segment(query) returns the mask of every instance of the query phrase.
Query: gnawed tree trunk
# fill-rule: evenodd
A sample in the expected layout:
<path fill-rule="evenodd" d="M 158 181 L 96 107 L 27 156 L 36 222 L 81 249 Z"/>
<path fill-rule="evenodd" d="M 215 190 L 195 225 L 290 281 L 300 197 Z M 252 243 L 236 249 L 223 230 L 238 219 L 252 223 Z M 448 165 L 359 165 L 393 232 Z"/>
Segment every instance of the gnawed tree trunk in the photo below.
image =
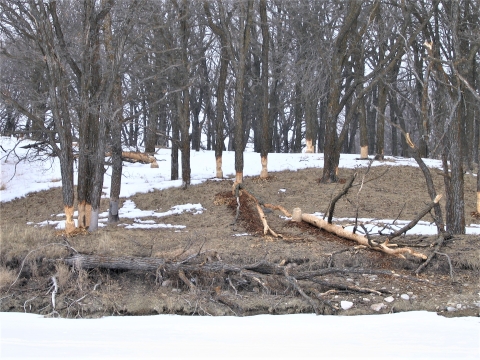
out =
<path fill-rule="evenodd" d="M 23 115 L 32 121 L 33 127 L 40 129 L 47 136 L 54 153 L 59 157 L 62 185 L 62 196 L 64 211 L 66 215 L 66 232 L 69 233 L 75 230 L 75 223 L 73 219 L 74 193 L 73 168 L 74 159 L 72 147 L 72 125 L 70 113 L 70 90 L 71 82 L 67 70 L 69 61 L 74 61 L 62 50 L 63 36 L 56 10 L 56 2 L 46 3 L 41 2 L 34 5 L 23 4 L 15 9 L 8 7 L 2 7 L 5 13 L 20 12 L 14 15 L 16 19 L 31 19 L 27 21 L 16 23 L 23 30 L 18 30 L 19 37 L 26 37 L 30 43 L 37 45 L 43 56 L 46 84 L 48 88 L 48 105 L 55 127 L 56 133 L 45 128 L 44 119 L 38 115 L 36 109 L 39 105 L 34 105 L 33 113 L 10 97 L 10 93 L 2 88 L 0 95 L 5 105 L 11 104 Z M 21 24 L 29 24 L 23 29 Z"/>
<path fill-rule="evenodd" d="M 304 105 L 306 133 L 305 132 L 306 148 L 305 153 L 315 153 L 315 144 L 316 136 L 317 128 L 316 130 L 317 106 L 317 102 L 313 97 L 308 94 L 304 95 Z"/>
<path fill-rule="evenodd" d="M 226 32 L 224 28 L 215 24 L 213 21 L 208 2 L 204 1 L 203 5 L 208 21 L 209 26 L 212 30 L 220 39 L 221 48 L 220 53 L 220 65 L 218 82 L 217 86 L 216 101 L 215 132 L 215 148 L 216 170 L 216 178 L 223 178 L 222 160 L 224 144 L 224 120 L 225 98 L 226 82 L 228 73 L 229 53 L 227 49 L 228 43 Z"/>
<path fill-rule="evenodd" d="M 253 4 L 253 0 L 248 0 L 244 11 L 246 18 L 241 20 L 241 29 L 240 45 L 238 53 L 239 60 L 236 69 L 236 78 L 234 108 L 235 138 L 235 164 L 236 178 L 235 183 L 242 183 L 243 179 L 244 157 L 243 158 L 244 144 L 243 108 L 244 98 L 245 78 L 246 60 L 249 49 L 251 34 L 251 28 L 253 20 L 252 12 Z"/>
<path fill-rule="evenodd" d="M 268 105 L 269 102 L 268 71 L 269 35 L 266 8 L 266 0 L 260 0 L 260 11 L 262 35 L 262 72 L 261 76 L 262 90 L 262 116 L 261 121 L 262 125 L 261 154 L 261 162 L 262 170 L 261 168 L 260 178 L 264 179 L 268 178 L 268 154 L 270 150 L 271 140 L 271 134 L 270 127 L 271 118 L 269 115 L 269 110 Z"/>
<path fill-rule="evenodd" d="M 111 111 L 112 113 L 109 117 L 109 124 L 111 144 L 112 173 L 111 178 L 109 210 L 108 219 L 108 223 L 115 223 L 119 221 L 119 216 L 118 212 L 119 206 L 119 200 L 121 188 L 121 179 L 123 167 L 122 156 L 122 146 L 121 129 L 123 121 L 123 111 L 122 84 L 120 76 L 113 74 L 115 77 L 113 85 Z M 105 17 L 104 28 L 105 35 L 104 39 L 107 56 L 111 68 L 113 69 L 115 65 L 115 51 L 113 47 L 113 39 L 111 19 L 110 13 Z"/>
<path fill-rule="evenodd" d="M 182 158 L 181 157 L 182 173 L 182 186 L 185 190 L 190 185 L 191 179 L 190 154 L 190 136 L 189 132 L 190 124 L 190 97 L 188 81 L 189 82 L 190 65 L 188 58 L 188 39 L 189 35 L 188 26 L 188 5 L 187 0 L 183 0 L 179 8 L 180 30 L 180 47 L 181 51 L 180 82 L 182 89 L 181 93 L 177 94 L 177 111 L 179 115 L 180 147 Z"/>
<path fill-rule="evenodd" d="M 89 228 L 91 224 L 91 211 L 93 210 L 97 212 L 94 216 L 95 223 L 92 228 L 98 227 L 98 210 L 103 183 L 105 144 L 105 121 L 100 117 L 101 101 L 109 98 L 103 94 L 106 78 L 101 65 L 101 55 L 100 34 L 105 18 L 113 6 L 112 2 L 102 1 L 99 8 L 94 0 L 84 0 L 84 12 L 82 40 L 84 45 L 82 49 L 82 73 L 79 80 L 80 85 L 79 92 L 80 96 L 79 115 L 79 147 L 78 170 L 78 184 L 77 188 L 78 200 L 78 227 Z"/>

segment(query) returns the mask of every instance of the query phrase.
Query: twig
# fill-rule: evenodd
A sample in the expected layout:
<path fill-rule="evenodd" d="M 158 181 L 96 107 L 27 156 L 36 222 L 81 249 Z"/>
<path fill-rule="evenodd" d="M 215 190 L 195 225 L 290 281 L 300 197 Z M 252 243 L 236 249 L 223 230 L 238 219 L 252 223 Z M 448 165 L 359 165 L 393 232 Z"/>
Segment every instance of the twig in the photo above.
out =
<path fill-rule="evenodd" d="M 433 251 L 428 257 L 424 263 L 423 263 L 416 269 L 415 274 L 418 275 L 430 262 L 435 256 L 435 255 L 437 252 L 441 247 L 442 246 L 445 239 L 443 234 L 441 234 L 438 238 L 436 245 Z"/>
<path fill-rule="evenodd" d="M 335 284 L 315 279 L 312 279 L 311 281 L 324 286 L 341 290 L 345 290 L 353 292 L 366 293 L 373 293 L 377 295 L 382 295 L 382 292 L 373 289 L 357 287 L 358 286 L 352 286 L 340 284 Z"/>
<path fill-rule="evenodd" d="M 58 289 L 58 285 L 55 276 L 52 276 L 51 278 L 53 283 L 52 300 L 52 306 L 55 311 L 56 306 L 55 299 Z"/>
<path fill-rule="evenodd" d="M 330 203 L 328 210 L 328 223 L 331 224 L 336 203 L 341 197 L 347 194 L 349 190 L 352 186 L 355 179 L 357 175 L 356 171 L 349 179 L 345 184 L 345 185 L 340 193 L 335 196 Z"/>
<path fill-rule="evenodd" d="M 289 272 L 290 267 L 288 264 L 284 269 L 284 273 L 287 280 L 295 289 L 298 292 L 302 295 L 313 308 L 315 312 L 316 315 L 319 315 L 320 313 L 316 303 L 313 300 L 313 299 L 306 294 L 299 285 L 297 279 L 290 275 Z"/>
<path fill-rule="evenodd" d="M 451 260 L 448 254 L 435 251 L 436 254 L 445 256 L 447 259 L 449 265 L 450 271 L 450 275 L 452 282 L 454 282 L 453 271 L 453 267 L 451 261 Z"/>
<path fill-rule="evenodd" d="M 387 239 L 385 243 L 387 243 L 394 238 L 399 236 L 411 229 L 420 221 L 422 217 L 426 215 L 432 208 L 438 204 L 442 196 L 443 195 L 437 195 L 434 200 L 423 209 L 411 222 L 402 228 L 387 236 Z"/>
<path fill-rule="evenodd" d="M 27 314 L 26 308 L 26 304 L 31 301 L 32 301 L 38 297 L 39 296 L 34 296 L 34 297 L 25 301 L 23 306 L 25 314 L 26 312 Z"/>
<path fill-rule="evenodd" d="M 229 285 L 233 288 L 235 292 L 235 296 L 237 296 L 237 290 L 235 286 L 233 284 L 229 276 L 228 275 L 227 279 L 229 283 Z"/>
<path fill-rule="evenodd" d="M 368 245 L 373 248 L 378 247 L 380 247 L 380 245 L 372 240 L 372 239 L 368 231 L 364 225 L 365 224 L 360 224 L 365 233 L 365 237 L 367 238 Z"/>

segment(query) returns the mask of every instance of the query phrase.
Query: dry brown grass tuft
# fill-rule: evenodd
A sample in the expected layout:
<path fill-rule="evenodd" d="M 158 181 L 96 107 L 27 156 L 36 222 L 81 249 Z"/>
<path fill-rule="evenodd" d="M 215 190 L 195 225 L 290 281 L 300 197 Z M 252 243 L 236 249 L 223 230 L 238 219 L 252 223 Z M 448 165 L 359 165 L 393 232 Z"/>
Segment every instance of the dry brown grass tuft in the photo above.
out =
<path fill-rule="evenodd" d="M 8 269 L 5 267 L 1 266 L 0 269 L 0 291 L 2 291 L 9 287 L 12 283 L 13 284 L 17 277 L 17 273 L 14 270 Z"/>
<path fill-rule="evenodd" d="M 60 289 L 64 289 L 69 282 L 71 278 L 72 274 L 70 267 L 65 264 L 61 263 L 57 263 L 55 266 L 56 270 L 56 274 L 58 282 Z"/>
<path fill-rule="evenodd" d="M 455 259 L 453 259 L 453 261 L 455 265 L 464 269 L 471 270 L 476 270 L 476 271 L 480 270 L 480 250 L 470 250 L 472 251 L 465 252 Z"/>

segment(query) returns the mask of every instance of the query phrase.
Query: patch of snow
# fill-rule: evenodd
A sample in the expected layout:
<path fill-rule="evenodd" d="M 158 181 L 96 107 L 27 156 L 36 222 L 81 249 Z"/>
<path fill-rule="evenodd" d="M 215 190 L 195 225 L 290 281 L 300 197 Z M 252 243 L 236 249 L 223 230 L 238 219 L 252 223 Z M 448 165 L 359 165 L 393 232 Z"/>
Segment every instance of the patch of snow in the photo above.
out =
<path fill-rule="evenodd" d="M 347 310 L 351 308 L 352 308 L 353 304 L 353 302 L 347 301 L 341 301 L 340 305 L 343 310 Z"/>

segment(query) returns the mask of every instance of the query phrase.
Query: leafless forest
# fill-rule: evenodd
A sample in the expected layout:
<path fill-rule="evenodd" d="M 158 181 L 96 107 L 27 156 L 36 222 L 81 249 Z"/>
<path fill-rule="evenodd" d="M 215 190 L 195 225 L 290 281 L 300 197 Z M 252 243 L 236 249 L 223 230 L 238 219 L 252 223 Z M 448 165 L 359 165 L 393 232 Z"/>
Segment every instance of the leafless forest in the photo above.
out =
<path fill-rule="evenodd" d="M 268 152 L 324 152 L 325 159 L 321 181 L 327 183 L 338 181 L 337 171 L 340 152 L 359 153 L 362 158 L 373 156 L 380 160 L 386 155 L 413 156 L 417 159 L 431 157 L 443 159 L 446 194 L 445 214 L 436 213 L 439 226 L 456 235 L 465 232 L 464 173 L 477 171 L 479 140 L 479 2 L 473 0 L 391 1 L 235 0 L 198 1 L 186 0 L 100 0 L 64 1 L 0 0 L 1 134 L 34 139 L 39 156 L 53 155 L 59 157 L 62 169 L 62 195 L 68 231 L 75 226 L 72 219 L 74 198 L 79 202 L 79 225 L 96 231 L 106 153 L 110 155 L 113 172 L 110 199 L 110 222 L 117 221 L 122 168 L 122 146 L 141 147 L 142 151 L 152 155 L 158 146 L 172 148 L 171 179 L 182 178 L 185 189 L 190 183 L 190 152 L 201 148 L 215 150 L 218 177 L 222 177 L 222 150 L 236 151 L 237 184 L 243 181 L 243 152 L 248 143 L 260 154 L 263 166 L 262 177 L 268 177 Z M 78 161 L 78 189 L 73 186 L 73 161 Z M 430 198 L 434 199 L 437 190 L 429 185 Z M 177 170 L 181 157 L 182 173 Z"/>

